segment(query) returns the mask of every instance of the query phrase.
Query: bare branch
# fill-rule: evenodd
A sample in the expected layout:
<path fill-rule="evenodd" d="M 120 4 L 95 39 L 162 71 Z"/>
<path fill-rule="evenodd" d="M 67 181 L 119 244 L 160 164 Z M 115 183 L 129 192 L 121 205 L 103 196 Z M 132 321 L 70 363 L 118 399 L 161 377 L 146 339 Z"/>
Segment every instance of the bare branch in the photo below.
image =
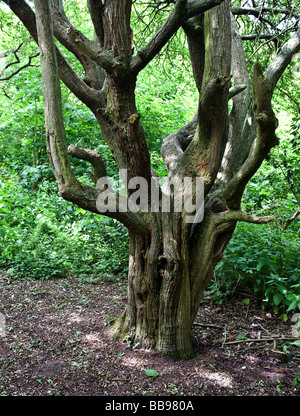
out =
<path fill-rule="evenodd" d="M 258 18 L 259 17 L 264 13 L 278 13 L 283 14 L 287 16 L 291 16 L 297 18 L 295 19 L 299 19 L 300 15 L 292 10 L 286 9 L 282 9 L 263 7 L 252 8 L 242 7 L 232 7 L 231 10 L 232 14 L 241 16 L 242 15 L 250 15 L 254 16 Z"/>
<path fill-rule="evenodd" d="M 87 2 L 89 10 L 93 24 L 95 31 L 97 37 L 101 45 L 103 46 L 104 37 L 103 24 L 102 18 L 103 4 L 101 0 L 87 0 Z"/>
<path fill-rule="evenodd" d="M 256 137 L 252 145 L 248 156 L 246 160 L 232 179 L 226 185 L 223 195 L 229 207 L 234 208 L 238 207 L 244 190 L 247 183 L 257 170 L 269 152 L 271 148 L 278 144 L 278 139 L 274 133 L 278 125 L 278 121 L 275 116 L 271 106 L 271 101 L 273 90 L 268 79 L 263 76 L 261 65 L 257 62 L 253 65 L 252 74 L 253 96 L 253 112 L 256 123 Z"/>
<path fill-rule="evenodd" d="M 249 109 L 250 97 L 250 81 L 243 44 L 238 29 L 235 19 L 231 14 L 231 28 L 232 46 L 231 65 L 234 85 L 229 91 L 229 98 L 232 97 L 232 107 L 229 122 L 229 136 L 224 155 L 220 171 L 218 175 L 218 180 L 225 182 L 233 175 L 236 170 L 236 166 L 240 167 L 240 160 L 244 161 L 248 154 L 250 145 L 248 145 L 247 141 L 241 139 L 245 118 Z M 245 89 L 240 90 L 241 86 L 245 86 Z M 234 95 L 235 91 L 240 93 Z"/>
<path fill-rule="evenodd" d="M 300 214 L 300 209 L 299 209 L 287 220 L 282 228 L 282 230 L 286 230 L 290 225 Z"/>
<path fill-rule="evenodd" d="M 280 77 L 284 71 L 291 61 L 293 57 L 300 49 L 300 28 L 283 46 L 278 54 L 268 67 L 265 73 L 266 78 L 268 78 L 271 83 L 272 88 L 274 89 Z"/>
<path fill-rule="evenodd" d="M 100 44 L 90 40 L 78 30 L 74 28 L 68 20 L 66 16 L 62 11 L 59 0 L 52 0 L 53 7 L 54 29 L 54 34 L 57 39 L 80 60 L 84 67 L 83 59 L 80 53 L 81 53 L 89 57 L 100 66 L 108 71 L 112 71 L 113 66 L 117 64 L 113 55 L 109 52 L 100 47 Z"/>
<path fill-rule="evenodd" d="M 58 72 L 56 47 L 54 43 L 52 22 L 49 4 L 43 0 L 35 0 L 35 7 L 37 15 L 37 28 L 40 40 L 39 45 L 41 53 L 41 66 L 44 96 L 45 102 L 45 120 L 47 144 L 47 150 L 57 182 L 59 191 L 63 198 L 74 203 L 82 208 L 99 214 L 97 207 L 97 199 L 101 191 L 78 182 L 73 173 L 69 162 L 62 111 L 61 93 Z M 107 215 L 111 217 L 116 218 L 126 226 L 145 229 L 145 223 L 142 217 L 128 212 L 108 212 Z M 90 162 L 93 158 L 94 165 L 99 169 L 99 159 L 94 153 L 91 158 L 86 150 L 80 151 L 81 156 L 88 157 Z"/>
<path fill-rule="evenodd" d="M 53 27 L 49 4 L 40 0 L 35 0 L 37 30 L 39 42 L 41 69 L 45 107 L 45 120 L 47 143 L 47 149 L 56 179 L 58 183 L 58 187 L 61 194 L 65 192 L 73 189 L 80 192 L 80 186 L 73 174 L 67 155 L 67 148 L 63 118 L 61 94 L 60 84 L 58 75 L 57 58 L 53 35 Z"/>
<path fill-rule="evenodd" d="M 102 100 L 102 97 L 99 91 L 96 91 L 88 86 L 78 75 L 70 65 L 58 48 L 56 47 L 57 58 L 60 76 L 65 85 L 84 103 L 93 111 L 96 112 Z M 14 13 L 22 22 L 36 42 L 38 43 L 35 14 L 27 3 L 23 0 L 3 0 L 10 8 Z"/>
<path fill-rule="evenodd" d="M 181 157 L 183 153 L 193 139 L 196 129 L 198 116 L 196 114 L 192 120 L 176 132 L 171 134 L 163 139 L 163 143 L 161 149 L 161 154 L 170 172 L 174 169 L 177 161 L 179 157 Z"/>
<path fill-rule="evenodd" d="M 295 99 L 290 93 L 283 89 L 277 86 L 276 87 L 281 93 L 285 95 L 293 102 L 297 109 L 300 114 L 300 104 L 299 100 Z"/>
<path fill-rule="evenodd" d="M 239 145 L 239 141 L 235 141 L 232 146 L 235 154 L 234 158 L 227 157 L 227 162 L 231 167 L 227 175 L 230 180 L 225 187 L 223 196 L 231 208 L 238 208 L 244 190 L 247 183 L 260 166 L 272 147 L 278 144 L 278 140 L 275 134 L 275 130 L 278 123 L 271 107 L 271 101 L 274 89 L 279 78 L 290 62 L 295 53 L 299 52 L 300 46 L 300 30 L 291 37 L 291 38 L 282 48 L 280 52 L 269 66 L 263 78 L 261 67 L 256 63 L 254 67 L 254 72 L 252 77 L 254 94 L 252 107 L 240 141 L 241 145 Z M 222 164 L 226 163 L 226 159 Z M 234 128 L 233 133 L 236 133 Z M 247 150 L 248 145 L 250 150 Z"/>
<path fill-rule="evenodd" d="M 243 91 L 248 87 L 247 84 L 240 84 L 242 85 L 237 85 L 230 88 L 229 91 L 229 100 L 233 98 L 237 95 Z"/>
<path fill-rule="evenodd" d="M 75 145 L 71 144 L 70 144 L 68 148 L 68 154 L 75 158 L 83 160 L 90 162 L 94 169 L 94 174 L 92 178 L 95 184 L 96 184 L 98 180 L 102 177 L 106 177 L 107 176 L 106 169 L 104 162 L 101 156 L 98 152 L 93 150 L 76 147 Z"/>
<path fill-rule="evenodd" d="M 40 55 L 37 53 L 33 55 L 29 55 L 28 62 L 20 67 L 8 76 L 3 78 L 0 78 L 0 81 L 3 81 L 8 80 L 15 76 L 16 75 L 24 69 L 31 66 L 35 66 L 31 64 L 32 59 Z M 5 66 L 5 67 L 2 72 L 3 74 L 9 66 L 16 64 L 21 62 L 20 61 L 18 57 L 18 61 L 16 61 Z M 16 54 L 15 52 L 15 56 L 17 56 Z"/>
<path fill-rule="evenodd" d="M 18 50 L 19 51 L 23 44 L 23 42 L 21 42 L 21 43 L 16 49 L 7 51 L 3 53 L 0 54 L 0 58 L 4 58 L 8 56 L 11 53 L 13 53 L 16 59 L 16 61 L 10 63 L 5 66 L 4 70 L 8 68 L 10 66 L 20 62 L 19 58 L 17 54 Z"/>
<path fill-rule="evenodd" d="M 249 35 L 242 35 L 241 38 L 243 41 L 250 40 L 255 40 L 255 41 L 259 39 L 264 40 L 276 40 L 276 36 L 269 34 L 253 34 Z"/>
<path fill-rule="evenodd" d="M 196 0 L 189 2 L 185 0 L 177 0 L 175 6 L 167 19 L 159 29 L 147 45 L 138 52 L 136 56 L 132 59 L 131 66 L 132 71 L 136 74 L 144 68 L 160 51 L 181 26 L 189 19 L 222 3 L 225 0 L 202 0 L 200 1 Z"/>
<path fill-rule="evenodd" d="M 243 212 L 239 210 L 230 210 L 223 212 L 214 214 L 215 224 L 215 225 L 227 223 L 225 222 L 236 222 L 238 221 L 259 224 L 266 224 L 272 222 L 276 220 L 276 216 L 261 216 L 261 217 L 253 215 L 252 214 Z"/>
<path fill-rule="evenodd" d="M 176 170 L 176 174 L 183 175 L 200 176 L 204 178 L 204 193 L 207 195 L 213 184 L 220 167 L 228 137 L 228 106 L 229 86 L 231 67 L 231 30 L 229 1 L 226 0 L 218 7 L 212 9 L 205 13 L 204 25 L 205 39 L 205 44 L 209 44 L 209 48 L 205 50 L 205 61 L 202 84 L 199 101 L 197 127 L 193 140 L 185 151 Z"/>

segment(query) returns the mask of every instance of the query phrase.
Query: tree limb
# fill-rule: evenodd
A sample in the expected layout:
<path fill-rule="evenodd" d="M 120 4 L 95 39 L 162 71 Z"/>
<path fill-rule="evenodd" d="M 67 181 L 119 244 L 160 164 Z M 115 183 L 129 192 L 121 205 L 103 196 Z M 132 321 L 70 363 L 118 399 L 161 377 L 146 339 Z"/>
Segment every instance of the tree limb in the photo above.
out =
<path fill-rule="evenodd" d="M 300 15 L 297 13 L 293 12 L 293 10 L 286 9 L 282 9 L 263 7 L 252 8 L 246 7 L 232 7 L 231 10 L 232 14 L 241 16 L 242 15 L 251 15 L 256 17 L 260 17 L 263 13 L 278 13 L 283 14 L 287 16 L 291 16 L 296 18 L 299 19 Z"/>
<path fill-rule="evenodd" d="M 278 144 L 278 139 L 275 134 L 278 123 L 271 106 L 271 101 L 273 90 L 268 79 L 262 75 L 262 66 L 257 62 L 253 65 L 252 75 L 253 97 L 253 104 L 252 108 L 256 123 L 256 132 L 257 136 L 253 143 L 248 156 L 246 160 L 232 179 L 226 184 L 223 195 L 229 207 L 234 208 L 238 207 L 245 187 L 249 180 L 254 174 L 260 166 L 272 147 Z"/>
<path fill-rule="evenodd" d="M 215 225 L 227 223 L 225 222 L 236 222 L 238 221 L 259 224 L 266 224 L 272 222 L 276 220 L 276 216 L 263 216 L 261 217 L 253 215 L 249 213 L 246 213 L 239 210 L 230 210 L 223 212 L 214 214 L 215 224 Z"/>
<path fill-rule="evenodd" d="M 258 169 L 272 147 L 279 143 L 274 132 L 278 123 L 271 107 L 271 101 L 274 89 L 278 80 L 294 56 L 300 49 L 300 30 L 290 38 L 290 39 L 282 48 L 278 54 L 271 63 L 263 76 L 261 66 L 257 63 L 255 63 L 252 78 L 254 94 L 252 107 L 249 114 L 250 120 L 246 125 L 242 136 L 242 140 L 250 141 L 254 138 L 246 160 L 243 162 L 241 158 L 242 164 L 225 187 L 223 195 L 230 207 L 234 208 L 238 208 L 245 187 L 249 180 Z M 238 145 L 236 148 L 239 153 L 240 150 Z"/>
<path fill-rule="evenodd" d="M 269 34 L 252 34 L 250 35 L 242 35 L 241 38 L 243 41 L 250 40 L 256 40 L 260 39 L 265 40 L 276 40 L 276 36 Z"/>
<path fill-rule="evenodd" d="M 198 115 L 196 114 L 193 119 L 180 129 L 176 132 L 171 134 L 163 139 L 163 143 L 161 149 L 161 153 L 164 160 L 167 166 L 169 171 L 173 170 L 179 157 L 181 156 L 192 140 L 194 136 L 197 124 Z"/>
<path fill-rule="evenodd" d="M 282 230 L 286 230 L 290 225 L 300 214 L 300 209 L 299 209 L 287 220 L 282 228 Z"/>
<path fill-rule="evenodd" d="M 240 93 L 245 90 L 248 86 L 247 84 L 240 84 L 242 85 L 237 85 L 230 88 L 229 91 L 229 100 L 233 98 Z"/>
<path fill-rule="evenodd" d="M 278 54 L 268 67 L 265 73 L 265 77 L 269 79 L 272 88 L 274 89 L 279 79 L 286 68 L 291 61 L 293 57 L 300 49 L 300 29 L 298 29 L 296 33 L 294 33 L 290 39 L 285 43 Z"/>
<path fill-rule="evenodd" d="M 144 68 L 160 51 L 181 26 L 189 19 L 222 3 L 225 0 L 196 0 L 189 2 L 186 0 L 177 0 L 173 9 L 169 16 L 150 41 L 144 48 L 142 48 L 132 60 L 131 67 L 132 72 L 136 74 Z"/>
<path fill-rule="evenodd" d="M 85 104 L 93 111 L 96 112 L 101 105 L 102 98 L 101 93 L 88 86 L 78 75 L 70 65 L 58 48 L 56 47 L 57 58 L 60 76 L 65 85 Z M 27 29 L 37 44 L 38 42 L 35 14 L 27 3 L 23 0 L 3 0 L 10 8 L 13 12 L 21 21 Z M 102 107 L 105 107 L 104 102 Z"/>
<path fill-rule="evenodd" d="M 39 44 L 41 60 L 41 67 L 43 87 L 45 103 L 45 123 L 46 129 L 47 149 L 50 160 L 57 182 L 59 191 L 63 198 L 74 203 L 82 208 L 92 212 L 99 213 L 97 206 L 97 199 L 100 194 L 100 190 L 80 183 L 75 177 L 72 171 L 68 156 L 64 125 L 62 111 L 62 106 L 60 84 L 58 73 L 57 55 L 53 35 L 52 17 L 50 12 L 49 3 L 42 0 L 35 0 L 35 7 L 37 19 L 37 30 L 39 38 Z M 128 212 L 109 212 L 105 214 L 122 222 L 125 226 L 145 231 L 146 224 L 143 216 Z M 99 168 L 99 159 L 96 155 L 97 162 L 89 155 L 89 162 L 92 158 L 94 163 Z M 82 156 L 87 157 L 87 152 L 80 152 Z"/>
<path fill-rule="evenodd" d="M 231 65 L 234 85 L 229 91 L 229 98 L 232 95 L 232 108 L 230 113 L 229 122 L 229 136 L 224 155 L 220 171 L 218 174 L 218 181 L 226 182 L 230 178 L 232 177 L 236 170 L 240 160 L 244 161 L 249 151 L 249 144 L 247 147 L 247 142 L 241 138 L 244 125 L 245 118 L 249 109 L 250 97 L 250 82 L 244 49 L 237 25 L 234 17 L 231 15 L 232 56 Z M 242 93 L 233 95 L 235 91 L 240 92 Z M 240 91 L 240 89 L 243 85 L 246 88 Z"/>
<path fill-rule="evenodd" d="M 75 145 L 71 144 L 70 144 L 68 148 L 68 154 L 75 158 L 83 160 L 90 162 L 94 169 L 93 181 L 94 181 L 95 185 L 100 177 L 105 177 L 107 176 L 106 169 L 104 162 L 101 156 L 98 152 L 93 150 L 76 147 Z"/>
<path fill-rule="evenodd" d="M 24 69 L 30 66 L 34 66 L 31 64 L 32 59 L 38 56 L 40 54 L 38 53 L 31 55 L 28 58 L 28 62 L 20 67 L 16 70 L 11 73 L 10 75 L 6 77 L 0 78 L 0 81 L 3 81 L 8 80 L 15 76 L 16 75 Z M 20 60 L 17 54 L 17 52 L 20 48 L 22 45 L 23 44 L 19 45 L 17 49 L 14 51 L 13 52 L 17 60 L 6 65 L 5 66 L 1 73 L 1 76 L 5 72 L 7 68 L 18 63 L 20 63 Z"/>
<path fill-rule="evenodd" d="M 206 12 L 204 20 L 205 44 L 209 44 L 209 48 L 206 48 L 205 55 L 205 61 L 202 84 L 199 101 L 197 127 L 193 140 L 185 151 L 177 165 L 176 175 L 198 176 L 204 178 L 204 192 L 206 196 L 213 184 L 220 167 L 226 144 L 228 137 L 228 108 L 229 86 L 231 67 L 231 44 L 230 11 L 229 3 L 227 0 L 218 6 Z"/>
<path fill-rule="evenodd" d="M 87 0 L 88 7 L 91 17 L 95 31 L 97 37 L 101 45 L 103 46 L 104 38 L 103 23 L 102 18 L 103 4 L 101 0 Z"/>
<path fill-rule="evenodd" d="M 183 28 L 187 37 L 187 39 L 194 78 L 199 94 L 201 91 L 204 69 L 205 57 L 205 52 L 204 29 L 204 14 L 202 13 L 190 19 L 183 24 Z"/>
<path fill-rule="evenodd" d="M 53 170 L 58 183 L 58 187 L 61 194 L 68 190 L 80 192 L 80 186 L 73 174 L 67 155 L 65 132 L 64 126 L 60 84 L 58 75 L 57 58 L 53 36 L 53 29 L 52 20 L 49 3 L 42 0 L 35 0 L 37 30 L 39 41 L 42 80 L 45 105 L 45 120 L 47 144 L 47 149 Z"/>
<path fill-rule="evenodd" d="M 79 31 L 73 27 L 73 26 L 68 20 L 66 16 L 62 11 L 59 0 L 52 0 L 53 7 L 54 29 L 54 34 L 57 39 L 80 60 L 84 67 L 85 67 L 81 53 L 89 57 L 101 67 L 105 69 L 106 71 L 111 72 L 113 68 L 117 63 L 113 55 L 109 52 L 100 47 L 100 44 L 90 40 Z"/>

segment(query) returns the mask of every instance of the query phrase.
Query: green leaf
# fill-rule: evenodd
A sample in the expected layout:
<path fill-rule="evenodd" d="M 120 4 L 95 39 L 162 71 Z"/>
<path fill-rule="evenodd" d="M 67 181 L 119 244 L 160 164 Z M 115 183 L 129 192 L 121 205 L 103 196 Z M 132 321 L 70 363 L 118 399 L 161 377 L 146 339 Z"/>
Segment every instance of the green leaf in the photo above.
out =
<path fill-rule="evenodd" d="M 152 377 L 156 377 L 160 374 L 158 372 L 152 369 L 144 369 L 145 372 L 147 376 Z"/>
<path fill-rule="evenodd" d="M 300 340 L 297 340 L 293 342 L 289 345 L 297 345 L 295 346 L 300 347 Z"/>
<path fill-rule="evenodd" d="M 283 295 L 280 293 L 276 294 L 273 297 L 273 301 L 276 306 L 278 306 L 281 302 L 283 298 Z"/>
<path fill-rule="evenodd" d="M 287 311 L 288 312 L 291 310 L 295 309 L 297 306 L 297 300 L 296 300 L 292 302 L 291 303 L 288 308 Z"/>
<path fill-rule="evenodd" d="M 265 260 L 266 259 L 262 258 L 258 261 L 257 266 L 257 271 L 260 271 L 265 264 Z"/>
<path fill-rule="evenodd" d="M 237 336 L 237 339 L 242 340 L 244 340 L 248 338 L 246 337 L 241 333 L 240 332 Z"/>

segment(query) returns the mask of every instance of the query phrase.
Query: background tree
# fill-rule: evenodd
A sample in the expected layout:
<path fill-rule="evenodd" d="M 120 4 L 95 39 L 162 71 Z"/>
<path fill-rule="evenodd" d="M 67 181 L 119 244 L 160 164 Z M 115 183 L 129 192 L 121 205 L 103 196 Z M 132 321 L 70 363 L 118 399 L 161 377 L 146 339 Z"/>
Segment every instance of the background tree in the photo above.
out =
<path fill-rule="evenodd" d="M 261 224 L 271 221 L 274 217 L 257 217 L 241 211 L 241 199 L 247 184 L 278 141 L 275 132 L 277 121 L 271 105 L 272 96 L 278 81 L 300 47 L 299 16 L 295 8 L 287 6 L 279 11 L 272 3 L 267 7 L 230 7 L 229 1 L 174 1 L 150 2 L 143 7 L 139 2 L 134 2 L 136 14 L 145 19 L 145 8 L 161 22 L 154 34 L 135 54 L 132 43 L 133 34 L 130 25 L 133 10 L 131 1 L 87 1 L 95 36 L 91 39 L 72 26 L 65 13 L 62 1 L 52 0 L 50 10 L 48 2 L 35 0 L 36 15 L 24 0 L 5 1 L 39 43 L 45 102 L 47 149 L 60 193 L 66 199 L 86 210 L 97 213 L 96 202 L 101 190 L 79 181 L 74 175 L 68 153 L 73 157 L 90 161 L 94 169 L 94 181 L 105 174 L 106 167 L 100 154 L 88 149 L 67 147 L 62 112 L 58 74 L 67 87 L 93 112 L 119 169 L 127 169 L 128 180 L 138 176 L 144 178 L 150 187 L 155 179 L 143 124 L 136 105 L 135 87 L 138 75 L 162 50 L 181 27 L 187 38 L 195 83 L 199 94 L 198 110 L 194 118 L 182 128 L 163 139 L 161 152 L 168 170 L 168 182 L 175 177 L 204 177 L 205 215 L 202 223 L 192 224 L 186 223 L 186 212 L 120 212 L 106 213 L 128 227 L 130 239 L 130 255 L 128 277 L 128 305 L 116 325 L 116 331 L 159 351 L 182 357 L 190 356 L 192 352 L 190 337 L 191 327 L 204 291 L 234 231 L 237 221 L 243 221 Z M 266 42 L 267 48 L 272 43 L 276 49 L 275 57 L 269 62 L 255 63 L 250 78 L 241 38 Z M 84 78 L 79 76 L 54 41 L 53 34 L 63 47 L 70 51 L 80 63 L 84 72 Z M 234 15 L 250 18 L 239 22 L 241 30 L 257 29 L 257 20 L 261 23 L 259 33 L 240 35 Z M 154 28 L 146 18 L 147 31 Z"/>

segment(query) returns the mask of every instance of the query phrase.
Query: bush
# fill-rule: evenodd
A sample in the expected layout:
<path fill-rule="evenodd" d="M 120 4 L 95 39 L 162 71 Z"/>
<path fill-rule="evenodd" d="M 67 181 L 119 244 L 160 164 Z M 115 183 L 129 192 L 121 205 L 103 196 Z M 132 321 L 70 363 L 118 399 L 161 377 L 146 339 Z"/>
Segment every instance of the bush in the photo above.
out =
<path fill-rule="evenodd" d="M 284 231 L 279 230 L 275 225 L 258 226 L 254 224 L 239 223 L 233 237 L 224 253 L 224 257 L 216 271 L 215 279 L 209 290 L 220 303 L 225 295 L 230 293 L 238 287 L 246 289 L 263 298 L 262 306 L 271 305 L 276 313 L 300 310 L 300 275 L 299 258 L 300 244 L 298 235 L 294 232 L 288 230 Z"/>
<path fill-rule="evenodd" d="M 127 230 L 120 224 L 110 219 L 87 212 L 65 201 L 57 195 L 56 184 L 44 180 L 39 189 L 34 193 L 30 192 L 17 183 L 16 177 L 0 183 L 0 219 L 2 226 L 0 230 L 0 243 L 2 247 L 0 255 L 0 267 L 6 267 L 12 273 L 37 279 L 44 279 L 73 276 L 88 279 L 107 277 L 116 273 L 124 275 L 127 270 L 128 251 Z"/>

